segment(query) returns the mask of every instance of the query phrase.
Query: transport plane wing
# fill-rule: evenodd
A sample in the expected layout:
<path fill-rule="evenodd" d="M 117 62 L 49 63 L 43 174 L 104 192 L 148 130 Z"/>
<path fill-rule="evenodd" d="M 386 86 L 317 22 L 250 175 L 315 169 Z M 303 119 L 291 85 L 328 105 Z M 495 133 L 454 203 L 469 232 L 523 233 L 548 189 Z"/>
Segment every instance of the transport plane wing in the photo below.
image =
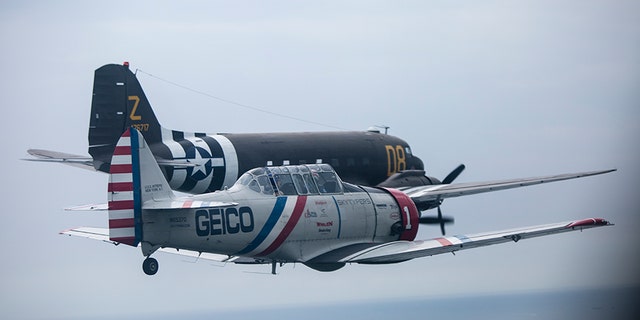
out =
<path fill-rule="evenodd" d="M 399 188 L 415 202 L 418 209 L 423 210 L 435 207 L 441 203 L 443 199 L 482 193 L 528 186 L 546 183 L 592 176 L 609 173 L 617 170 L 615 169 L 592 171 L 585 172 L 564 174 L 545 176 L 492 181 L 469 183 L 443 184 L 422 186 L 407 188 Z"/>

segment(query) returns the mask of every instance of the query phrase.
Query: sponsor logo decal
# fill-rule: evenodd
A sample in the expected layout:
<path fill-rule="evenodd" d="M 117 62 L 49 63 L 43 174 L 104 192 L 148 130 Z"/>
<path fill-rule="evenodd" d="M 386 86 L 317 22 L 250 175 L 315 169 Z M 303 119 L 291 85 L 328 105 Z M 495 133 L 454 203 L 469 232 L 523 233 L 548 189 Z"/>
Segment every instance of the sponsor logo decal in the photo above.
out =
<path fill-rule="evenodd" d="M 195 212 L 195 216 L 196 234 L 201 237 L 230 234 L 247 233 L 254 230 L 254 218 L 253 213 L 250 207 L 233 208 L 220 209 L 216 208 L 207 210 L 202 209 Z"/>

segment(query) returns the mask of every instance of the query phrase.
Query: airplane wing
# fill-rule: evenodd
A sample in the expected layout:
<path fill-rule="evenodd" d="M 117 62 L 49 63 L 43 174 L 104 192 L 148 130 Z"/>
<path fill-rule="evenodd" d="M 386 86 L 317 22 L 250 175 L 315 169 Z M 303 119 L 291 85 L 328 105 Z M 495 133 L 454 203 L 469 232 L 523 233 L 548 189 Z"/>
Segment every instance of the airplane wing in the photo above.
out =
<path fill-rule="evenodd" d="M 347 256 L 337 261 L 343 263 L 361 263 L 365 264 L 394 263 L 422 257 L 497 244 L 509 242 L 518 242 L 519 240 L 572 231 L 581 231 L 585 229 L 613 225 L 605 220 L 598 217 L 561 223 L 551 224 L 469 235 L 462 235 L 442 237 L 427 240 L 405 241 L 397 241 L 366 248 Z"/>
<path fill-rule="evenodd" d="M 556 175 L 526 178 L 493 181 L 473 183 L 462 183 L 433 185 L 405 188 L 399 188 L 405 193 L 420 207 L 420 203 L 425 203 L 442 200 L 448 198 L 475 194 L 495 191 L 522 187 L 545 183 L 572 179 L 602 174 L 616 171 L 616 169 L 596 171 Z"/>

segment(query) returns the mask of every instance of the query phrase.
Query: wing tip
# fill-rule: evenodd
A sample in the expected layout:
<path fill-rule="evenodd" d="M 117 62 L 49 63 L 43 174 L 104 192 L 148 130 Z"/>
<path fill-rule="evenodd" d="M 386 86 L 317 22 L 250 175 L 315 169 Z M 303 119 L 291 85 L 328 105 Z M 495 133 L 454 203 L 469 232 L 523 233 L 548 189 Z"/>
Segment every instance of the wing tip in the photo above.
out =
<path fill-rule="evenodd" d="M 613 224 L 606 220 L 602 218 L 588 218 L 586 219 L 585 219 L 574 221 L 570 223 L 566 226 L 567 228 L 584 227 L 589 227 L 602 226 L 613 225 Z"/>

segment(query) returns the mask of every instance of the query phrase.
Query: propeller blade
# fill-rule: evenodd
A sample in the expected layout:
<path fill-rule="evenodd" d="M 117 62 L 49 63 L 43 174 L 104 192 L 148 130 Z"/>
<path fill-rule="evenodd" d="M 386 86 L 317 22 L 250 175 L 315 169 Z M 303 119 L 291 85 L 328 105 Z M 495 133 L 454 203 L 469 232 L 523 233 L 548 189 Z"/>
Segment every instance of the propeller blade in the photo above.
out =
<path fill-rule="evenodd" d="M 440 226 L 442 235 L 444 236 L 445 234 L 445 225 L 443 220 L 442 219 L 442 214 L 440 206 L 438 206 L 437 209 L 438 215 L 438 219 L 440 222 Z"/>
<path fill-rule="evenodd" d="M 452 183 L 465 168 L 465 164 L 461 164 L 450 173 L 446 176 L 442 182 L 442 184 L 448 184 Z"/>
<path fill-rule="evenodd" d="M 441 228 L 442 235 L 445 235 L 445 224 L 450 224 L 454 223 L 454 218 L 452 217 L 442 216 L 440 208 L 438 206 L 438 216 L 436 217 L 420 217 L 418 221 L 422 224 L 436 224 L 440 225 L 440 230 Z"/>

